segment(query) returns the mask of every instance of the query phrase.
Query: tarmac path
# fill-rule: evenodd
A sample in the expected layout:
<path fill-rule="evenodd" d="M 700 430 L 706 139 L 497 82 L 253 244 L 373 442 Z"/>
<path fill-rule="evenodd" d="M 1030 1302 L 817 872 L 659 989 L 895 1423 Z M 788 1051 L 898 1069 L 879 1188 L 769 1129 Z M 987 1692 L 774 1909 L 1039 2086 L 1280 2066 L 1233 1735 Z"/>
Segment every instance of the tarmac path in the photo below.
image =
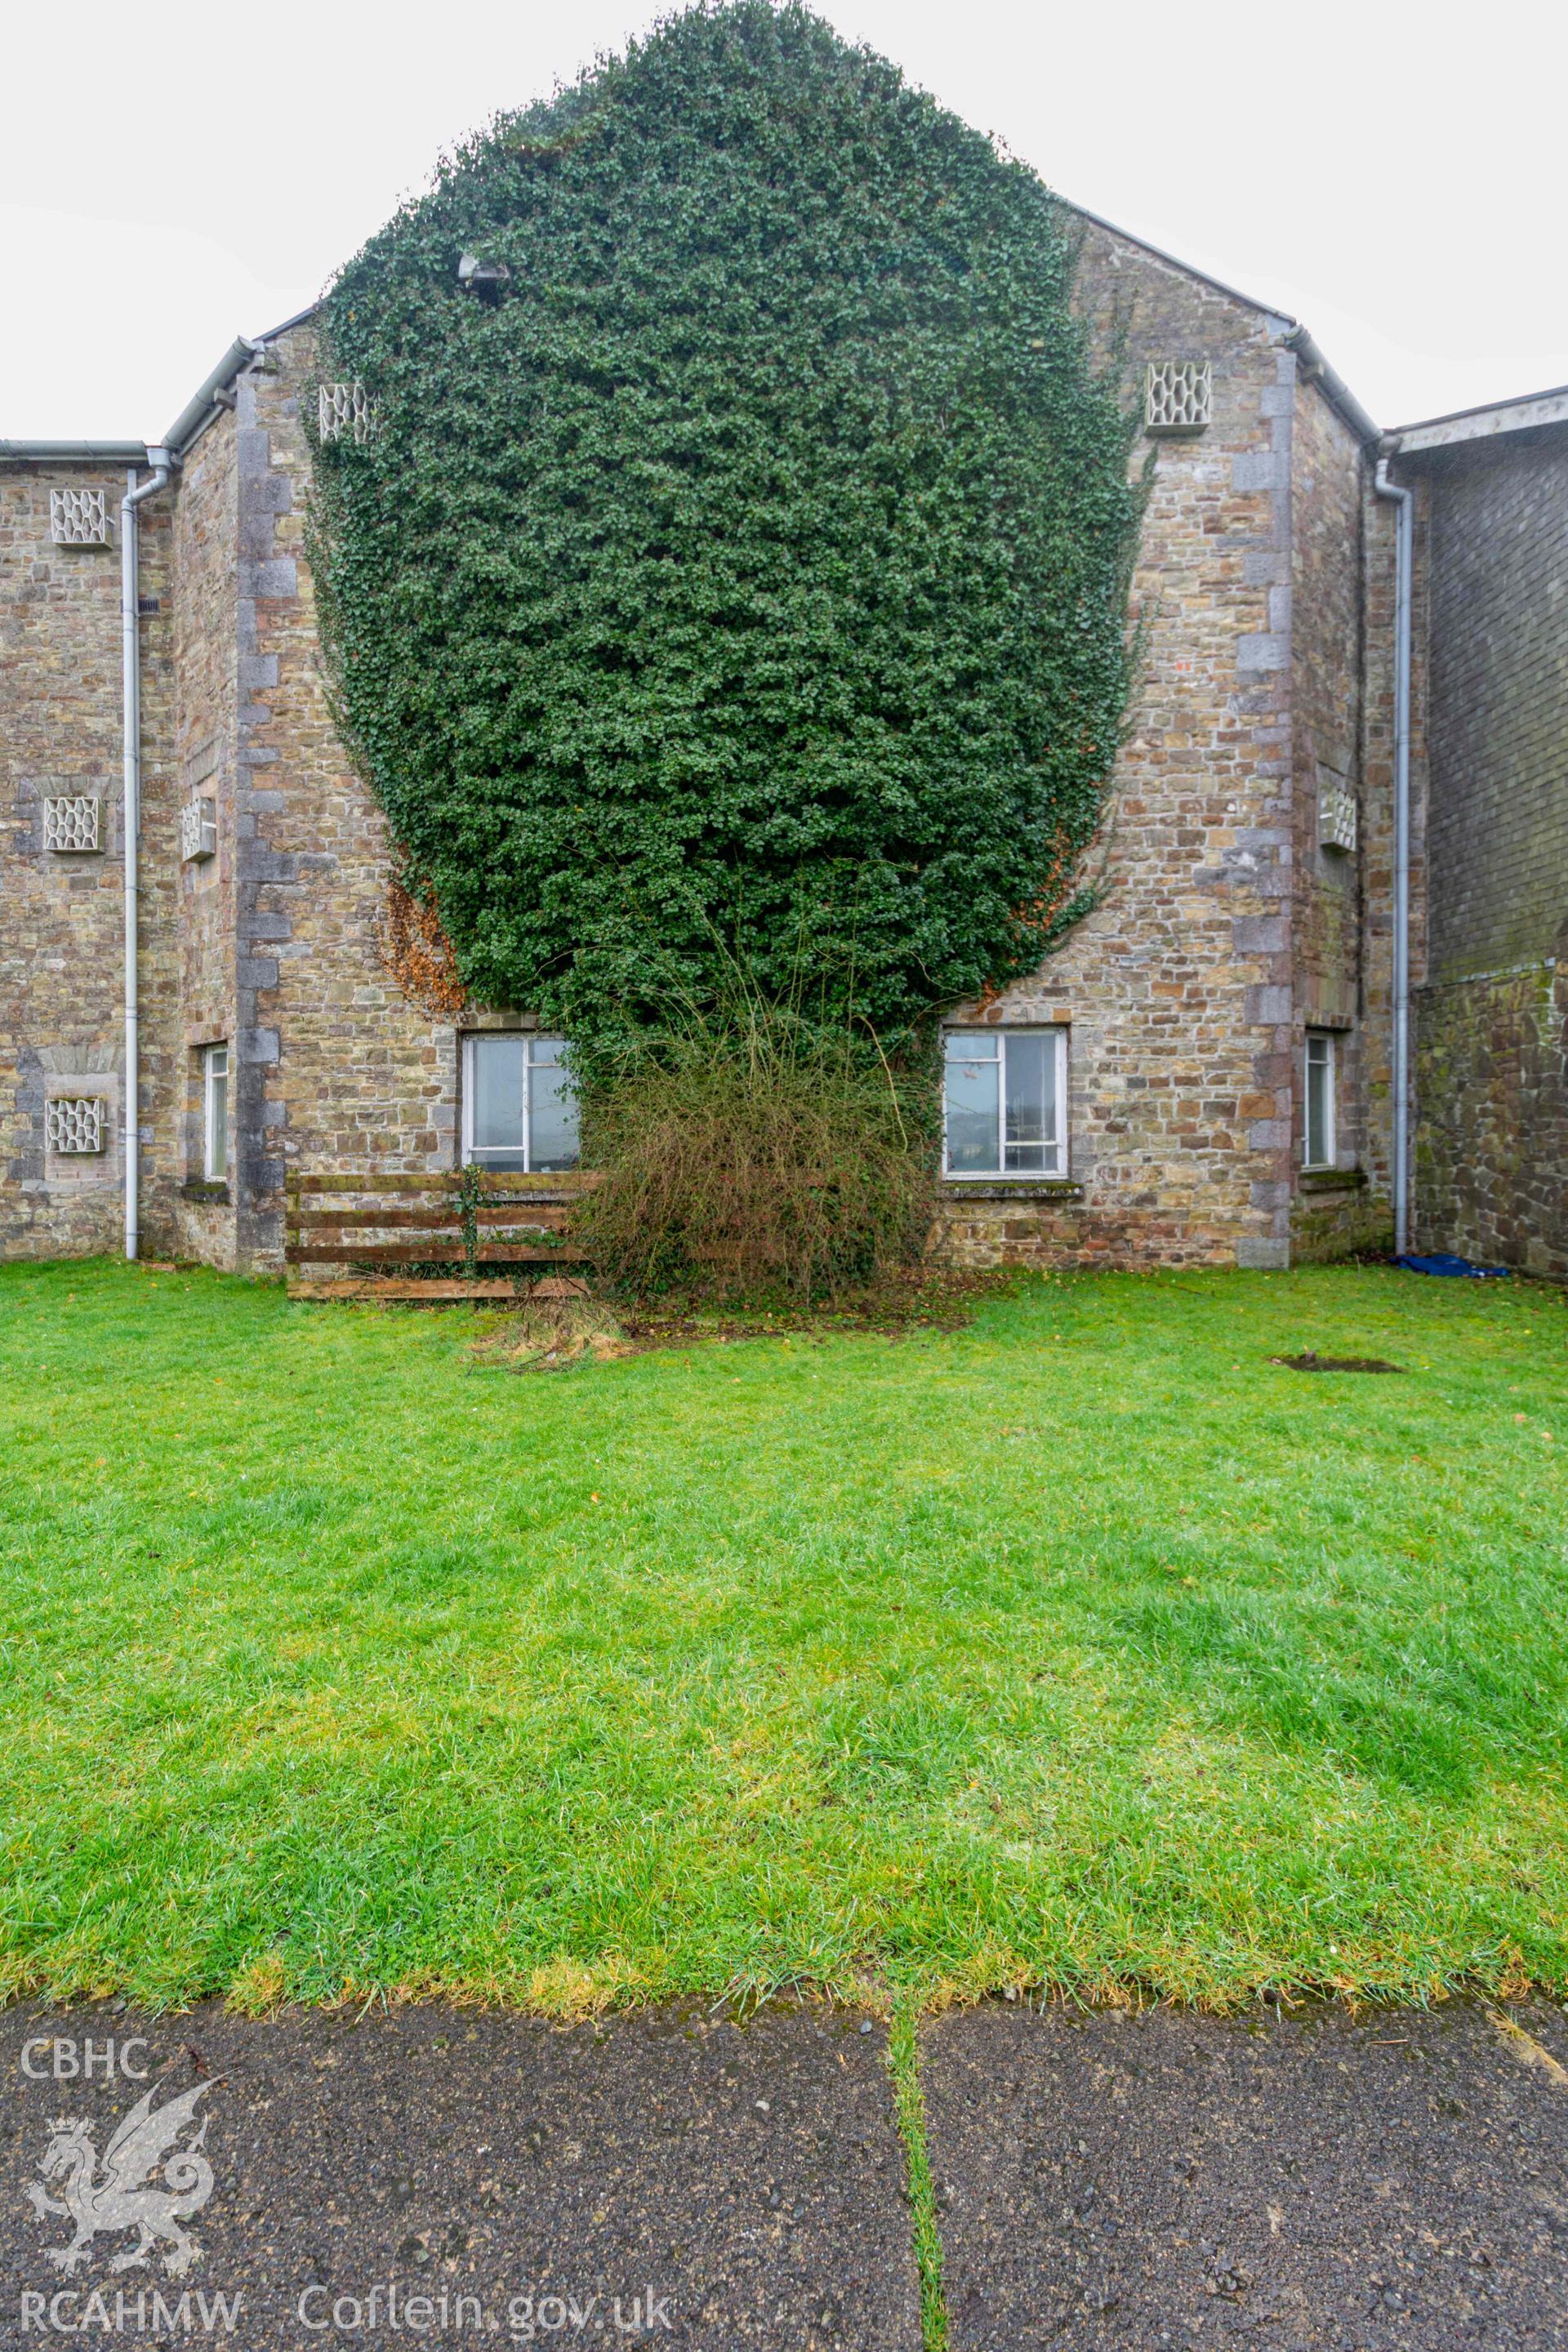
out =
<path fill-rule="evenodd" d="M 569 2026 L 434 2006 L 240 2019 L 213 2006 L 151 2018 L 116 2005 L 54 2011 L 26 2003 L 0 2012 L 0 2342 L 311 2347 L 664 2344 L 724 2352 L 921 2352 L 921 2299 L 906 2168 L 879 2024 L 841 2009 L 773 2006 L 742 2024 L 693 2005 Z M 1228 2023 L 1159 2010 L 1134 2016 L 995 2002 L 921 2027 L 921 2076 L 952 2352 L 1201 2352 L 1238 2344 L 1279 2352 L 1539 2352 L 1568 2345 L 1568 2017 L 1550 2005 L 1261 2015 Z M 110 2153 L 116 2128 L 142 2105 L 139 2158 Z M 48 2258 L 76 2240 L 81 2255 L 69 2270 Z"/>

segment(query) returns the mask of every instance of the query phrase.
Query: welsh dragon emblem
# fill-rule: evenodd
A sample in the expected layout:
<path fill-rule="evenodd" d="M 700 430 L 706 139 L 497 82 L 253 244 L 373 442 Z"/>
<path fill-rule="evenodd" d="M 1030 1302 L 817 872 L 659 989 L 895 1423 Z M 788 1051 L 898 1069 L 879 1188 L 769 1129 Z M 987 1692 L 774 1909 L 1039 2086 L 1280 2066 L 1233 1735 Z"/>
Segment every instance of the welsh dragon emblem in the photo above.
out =
<path fill-rule="evenodd" d="M 60 2199 L 51 2198 L 37 2181 L 26 2190 L 40 2219 L 58 2214 L 73 2221 L 76 2234 L 68 2245 L 47 2250 L 49 2262 L 68 2273 L 85 2258 L 95 2234 L 136 2230 L 138 2243 L 115 2256 L 109 2267 L 116 2272 L 147 2263 L 156 2242 L 164 2240 L 173 2249 L 163 2259 L 166 2272 L 180 2276 L 189 2270 L 201 2249 L 181 2224 L 205 2206 L 214 2188 L 214 2172 L 203 2150 L 208 2117 L 184 2148 L 175 2146 L 209 2084 L 202 2083 L 153 2111 L 150 2089 L 121 2122 L 105 2151 L 100 2176 L 90 2121 L 61 2119 L 51 2124 L 52 2137 L 39 2168 L 45 2181 L 64 2181 Z M 163 2186 L 153 2185 L 153 2177 L 162 2162 Z"/>

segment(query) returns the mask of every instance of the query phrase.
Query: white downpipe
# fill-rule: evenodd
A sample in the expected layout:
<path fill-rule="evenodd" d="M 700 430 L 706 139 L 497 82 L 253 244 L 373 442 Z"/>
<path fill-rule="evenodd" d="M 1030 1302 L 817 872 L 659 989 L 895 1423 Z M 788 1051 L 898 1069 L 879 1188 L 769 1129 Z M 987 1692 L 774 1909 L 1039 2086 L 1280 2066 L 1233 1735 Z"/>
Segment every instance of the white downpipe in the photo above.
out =
<path fill-rule="evenodd" d="M 1393 1181 L 1396 1255 L 1403 1255 L 1409 1246 L 1410 1151 L 1409 922 L 1410 862 L 1410 769 L 1413 529 L 1413 493 L 1391 481 L 1385 458 L 1376 467 L 1375 488 L 1378 497 L 1397 502 L 1395 551 L 1394 806 L 1393 969 Z"/>
<path fill-rule="evenodd" d="M 138 923 L 140 805 L 141 802 L 138 525 L 138 504 L 165 486 L 171 472 L 167 450 L 154 447 L 146 453 L 154 473 L 138 487 L 135 468 L 127 475 L 127 491 L 121 504 L 123 777 L 124 1076 L 124 1255 L 134 1262 L 139 1251 L 139 1181 L 140 1177 Z"/>

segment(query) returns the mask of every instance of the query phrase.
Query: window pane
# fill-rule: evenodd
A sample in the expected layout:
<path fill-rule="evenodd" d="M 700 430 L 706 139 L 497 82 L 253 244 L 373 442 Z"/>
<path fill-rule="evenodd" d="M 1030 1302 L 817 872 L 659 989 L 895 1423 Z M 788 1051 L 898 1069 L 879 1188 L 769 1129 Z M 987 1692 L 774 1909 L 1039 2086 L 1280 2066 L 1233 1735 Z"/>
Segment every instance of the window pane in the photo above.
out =
<path fill-rule="evenodd" d="M 480 1164 L 521 1164 L 524 1150 L 524 1096 L 527 1041 L 519 1035 L 478 1036 L 470 1041 L 469 1071 L 472 1097 L 470 1131 L 473 1159 Z"/>
<path fill-rule="evenodd" d="M 1016 1033 L 1007 1037 L 1005 1055 L 1005 1165 L 1009 1171 L 1040 1172 L 1057 1165 L 1058 1116 L 1056 1078 L 1057 1053 L 1055 1037 Z"/>
<path fill-rule="evenodd" d="M 210 1050 L 207 1056 L 206 1153 L 205 1178 L 210 1181 L 222 1181 L 226 1179 L 228 1144 L 226 1103 L 227 1090 L 227 1052 L 225 1046 Z"/>
<path fill-rule="evenodd" d="M 536 1171 L 563 1171 L 576 1168 L 579 1158 L 578 1104 L 567 1072 L 553 1059 L 542 1065 L 536 1050 L 535 1066 L 531 1075 L 531 1100 L 530 1169 Z M 543 1041 L 555 1047 L 559 1041 Z"/>
<path fill-rule="evenodd" d="M 996 1058 L 961 1061 L 952 1055 L 951 1042 L 945 1074 L 946 1166 L 953 1172 L 999 1172 L 998 1133 L 1000 1071 Z"/>
<path fill-rule="evenodd" d="M 1326 1165 L 1331 1153 L 1331 1048 L 1328 1038 L 1317 1035 L 1307 1040 L 1306 1129 L 1305 1158 L 1308 1166 Z"/>
<path fill-rule="evenodd" d="M 995 1060 L 1000 1057 L 1000 1033 L 996 1031 L 970 1033 L 948 1031 L 945 1037 L 946 1057 L 949 1063 Z"/>
<path fill-rule="evenodd" d="M 563 1058 L 566 1040 L 559 1037 L 535 1035 L 531 1042 L 531 1057 L 535 1066 L 560 1064 Z"/>

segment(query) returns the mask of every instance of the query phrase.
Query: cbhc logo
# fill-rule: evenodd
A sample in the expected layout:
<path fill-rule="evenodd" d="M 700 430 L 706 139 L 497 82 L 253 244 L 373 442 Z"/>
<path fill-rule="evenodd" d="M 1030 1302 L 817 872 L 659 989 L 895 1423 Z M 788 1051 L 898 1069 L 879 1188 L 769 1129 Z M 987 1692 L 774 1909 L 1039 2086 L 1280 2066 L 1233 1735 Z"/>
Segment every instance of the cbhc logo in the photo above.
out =
<path fill-rule="evenodd" d="M 111 2036 L 100 2042 L 86 2037 L 79 2043 L 72 2037 L 35 2037 L 25 2043 L 21 2054 L 22 2072 L 31 2079 L 90 2082 L 97 2075 L 109 2082 L 118 2075 L 137 2082 L 147 2080 L 147 2064 L 133 2062 L 133 2053 L 144 2059 L 149 2045 L 143 2037 L 132 2036 L 118 2042 Z M 35 2057 L 47 2056 L 48 2063 L 34 2063 Z"/>

